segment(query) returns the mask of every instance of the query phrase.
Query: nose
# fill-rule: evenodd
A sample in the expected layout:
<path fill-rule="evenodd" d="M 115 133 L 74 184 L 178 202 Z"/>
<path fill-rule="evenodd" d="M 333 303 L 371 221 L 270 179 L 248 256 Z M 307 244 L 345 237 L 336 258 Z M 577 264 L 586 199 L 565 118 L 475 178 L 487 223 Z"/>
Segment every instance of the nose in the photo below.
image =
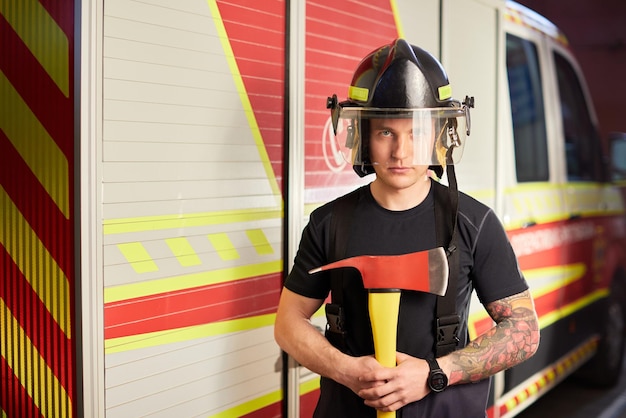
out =
<path fill-rule="evenodd" d="M 412 148 L 412 135 L 407 133 L 403 134 L 397 136 L 392 153 L 392 157 L 396 159 L 400 160 L 404 159 L 408 157 Z"/>

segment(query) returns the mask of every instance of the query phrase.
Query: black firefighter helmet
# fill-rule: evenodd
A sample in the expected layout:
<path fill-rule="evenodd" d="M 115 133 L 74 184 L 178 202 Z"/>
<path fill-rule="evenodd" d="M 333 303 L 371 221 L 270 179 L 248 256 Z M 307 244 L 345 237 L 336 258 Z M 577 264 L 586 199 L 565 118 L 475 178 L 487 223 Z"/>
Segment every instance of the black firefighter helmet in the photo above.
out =
<path fill-rule="evenodd" d="M 424 144 L 418 144 L 418 137 L 414 135 L 415 149 L 419 148 L 421 157 L 416 157 L 415 164 L 425 164 L 438 168 L 438 175 L 446 164 L 452 164 L 460 158 L 465 141 L 465 134 L 469 135 L 469 107 L 473 107 L 473 99 L 466 98 L 463 104 L 453 99 L 447 74 L 439 61 L 426 51 L 409 43 L 403 39 L 396 39 L 391 43 L 374 50 L 361 61 L 354 74 L 349 88 L 347 101 L 338 102 L 336 94 L 328 98 L 327 107 L 331 109 L 331 115 L 335 136 L 338 140 L 339 123 L 343 120 L 347 125 L 345 129 L 346 138 L 343 144 L 339 144 L 347 160 L 361 177 L 374 172 L 373 166 L 377 163 L 370 161 L 368 154 L 368 119 L 398 117 L 413 118 L 415 131 L 430 133 L 430 143 L 425 146 L 429 149 L 425 157 Z M 465 126 L 459 134 L 459 122 Z"/>

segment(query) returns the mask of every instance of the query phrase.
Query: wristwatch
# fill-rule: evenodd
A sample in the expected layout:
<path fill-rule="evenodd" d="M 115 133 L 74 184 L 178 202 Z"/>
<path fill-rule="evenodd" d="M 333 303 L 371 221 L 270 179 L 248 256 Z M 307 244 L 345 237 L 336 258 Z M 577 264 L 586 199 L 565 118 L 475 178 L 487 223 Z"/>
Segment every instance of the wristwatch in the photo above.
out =
<path fill-rule="evenodd" d="M 448 378 L 440 367 L 436 359 L 432 358 L 427 358 L 426 360 L 429 365 L 430 371 L 428 379 L 428 385 L 432 392 L 441 392 L 447 387 L 448 383 Z"/>

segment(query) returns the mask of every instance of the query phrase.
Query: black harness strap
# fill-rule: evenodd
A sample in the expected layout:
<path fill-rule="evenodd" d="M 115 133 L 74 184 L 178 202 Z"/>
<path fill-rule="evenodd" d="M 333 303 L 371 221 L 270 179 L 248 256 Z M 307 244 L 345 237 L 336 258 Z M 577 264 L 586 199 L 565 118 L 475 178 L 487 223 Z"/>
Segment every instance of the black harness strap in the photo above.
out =
<path fill-rule="evenodd" d="M 449 269 L 448 287 L 445 295 L 438 297 L 435 330 L 436 339 L 434 348 L 436 357 L 440 357 L 455 350 L 459 341 L 458 335 L 460 323 L 460 318 L 456 310 L 456 293 L 459 270 L 459 254 L 457 247 L 458 189 L 453 165 L 447 165 L 447 171 L 449 186 L 447 195 L 443 186 L 434 181 L 435 213 L 435 221 L 437 245 L 444 247 L 448 259 Z M 451 240 L 445 242 L 449 236 Z"/>
<path fill-rule="evenodd" d="M 331 213 L 329 244 L 329 261 L 336 261 L 345 258 L 347 243 L 349 238 L 352 218 L 351 214 L 357 205 L 359 195 L 357 190 L 336 200 Z M 331 285 L 331 298 L 332 303 L 326 304 L 325 308 L 327 320 L 327 325 L 326 336 L 336 347 L 345 352 L 346 342 L 344 337 L 346 332 L 343 310 L 343 298 L 342 279 L 345 269 L 330 269 Z"/>

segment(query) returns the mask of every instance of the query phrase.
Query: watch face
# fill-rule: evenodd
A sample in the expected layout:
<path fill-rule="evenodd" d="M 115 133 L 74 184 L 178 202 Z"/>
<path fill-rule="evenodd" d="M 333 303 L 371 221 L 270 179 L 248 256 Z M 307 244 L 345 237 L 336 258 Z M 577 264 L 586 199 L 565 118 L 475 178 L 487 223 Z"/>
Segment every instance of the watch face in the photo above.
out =
<path fill-rule="evenodd" d="M 436 392 L 440 392 L 444 390 L 446 388 L 448 380 L 446 375 L 442 372 L 435 372 L 431 374 L 430 379 L 429 385 L 431 389 L 432 390 Z"/>

